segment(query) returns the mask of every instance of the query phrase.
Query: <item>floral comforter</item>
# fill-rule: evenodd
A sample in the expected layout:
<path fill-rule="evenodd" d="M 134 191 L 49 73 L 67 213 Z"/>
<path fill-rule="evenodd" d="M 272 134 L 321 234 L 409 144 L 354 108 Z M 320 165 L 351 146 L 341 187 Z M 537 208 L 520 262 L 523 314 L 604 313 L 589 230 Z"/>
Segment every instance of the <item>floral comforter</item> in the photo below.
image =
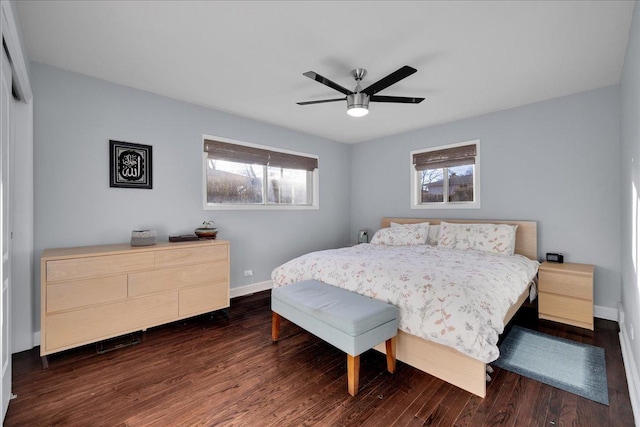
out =
<path fill-rule="evenodd" d="M 273 285 L 277 287 L 309 279 L 313 279 L 391 303 L 399 308 L 400 315 L 399 328 L 408 333 L 454 348 L 471 357 L 487 363 L 494 361 L 499 355 L 497 341 L 504 328 L 503 319 L 510 307 L 524 291 L 537 272 L 538 263 L 520 255 L 501 255 L 471 250 L 444 249 L 427 245 L 403 246 L 392 246 L 361 244 L 353 247 L 315 252 L 294 259 L 275 269 L 272 274 Z"/>

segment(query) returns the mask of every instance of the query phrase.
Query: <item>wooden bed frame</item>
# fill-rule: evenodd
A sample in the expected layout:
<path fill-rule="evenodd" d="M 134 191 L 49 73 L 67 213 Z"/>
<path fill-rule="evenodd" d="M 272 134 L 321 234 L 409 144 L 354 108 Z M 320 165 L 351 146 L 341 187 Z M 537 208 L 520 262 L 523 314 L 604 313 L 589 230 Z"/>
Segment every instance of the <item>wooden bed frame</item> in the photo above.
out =
<path fill-rule="evenodd" d="M 486 364 L 470 357 L 454 349 L 398 330 L 396 355 L 397 359 L 425 372 L 483 398 L 486 394 Z M 442 221 L 454 223 L 493 223 L 517 225 L 515 254 L 516 253 L 537 261 L 537 223 L 533 221 L 460 220 L 453 220 L 443 219 Z M 391 222 L 406 224 L 429 222 L 431 226 L 440 224 L 441 219 L 423 218 L 382 218 L 382 228 L 389 227 Z M 505 325 L 509 322 L 530 294 L 528 287 L 510 309 L 504 319 Z M 373 348 L 386 354 L 384 343 Z"/>

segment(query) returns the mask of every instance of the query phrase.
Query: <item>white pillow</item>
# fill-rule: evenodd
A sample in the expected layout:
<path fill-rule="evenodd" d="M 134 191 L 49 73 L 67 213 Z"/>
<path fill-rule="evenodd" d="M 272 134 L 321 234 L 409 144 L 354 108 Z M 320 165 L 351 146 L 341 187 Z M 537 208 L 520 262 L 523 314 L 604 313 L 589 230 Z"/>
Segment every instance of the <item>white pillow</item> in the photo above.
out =
<path fill-rule="evenodd" d="M 409 224 L 405 224 L 390 222 L 390 227 L 395 228 L 402 227 L 409 231 L 413 232 L 420 233 L 420 238 L 424 233 L 424 241 L 423 245 L 427 243 L 430 227 L 430 222 L 425 222 Z"/>
<path fill-rule="evenodd" d="M 374 235 L 370 243 L 372 244 L 396 246 L 403 245 L 421 245 L 425 244 L 428 235 L 429 223 L 411 224 L 396 224 L 392 223 L 391 227 L 378 230 Z"/>
<path fill-rule="evenodd" d="M 501 224 L 456 224 L 441 222 L 441 229 L 438 241 L 438 245 L 443 247 L 466 250 L 464 249 L 470 249 L 500 254 L 513 255 L 515 248 L 515 241 L 517 225 Z"/>
<path fill-rule="evenodd" d="M 448 222 L 441 221 L 440 226 L 440 232 L 438 238 L 438 246 L 440 247 L 454 249 L 456 248 L 456 239 L 457 229 L 456 224 L 446 223 Z"/>

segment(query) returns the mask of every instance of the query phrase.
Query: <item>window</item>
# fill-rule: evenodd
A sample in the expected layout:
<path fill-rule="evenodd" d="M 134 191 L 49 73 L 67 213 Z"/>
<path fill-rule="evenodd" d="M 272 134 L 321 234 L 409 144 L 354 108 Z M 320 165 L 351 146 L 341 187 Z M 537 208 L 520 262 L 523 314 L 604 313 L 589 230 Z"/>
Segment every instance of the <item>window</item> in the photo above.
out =
<path fill-rule="evenodd" d="M 411 152 L 411 179 L 412 209 L 435 208 L 480 208 L 479 185 L 479 140 Z"/>
<path fill-rule="evenodd" d="M 239 209 L 264 208 L 313 209 L 318 207 L 318 157 L 286 151 L 214 137 L 204 137 L 204 209 Z"/>

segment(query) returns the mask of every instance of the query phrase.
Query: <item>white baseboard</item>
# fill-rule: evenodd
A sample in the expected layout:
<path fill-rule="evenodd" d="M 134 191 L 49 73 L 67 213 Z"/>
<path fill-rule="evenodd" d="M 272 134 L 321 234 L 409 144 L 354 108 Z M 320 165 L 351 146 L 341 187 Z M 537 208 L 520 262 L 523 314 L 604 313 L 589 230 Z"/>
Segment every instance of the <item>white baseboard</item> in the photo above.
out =
<path fill-rule="evenodd" d="M 248 285 L 238 287 L 234 287 L 230 288 L 230 298 L 234 298 L 251 294 L 266 290 L 269 290 L 273 288 L 272 281 L 268 281 L 260 282 Z"/>
<path fill-rule="evenodd" d="M 640 426 L 640 378 L 636 369 L 635 360 L 629 340 L 629 336 L 626 330 L 625 324 L 621 321 L 619 336 L 625 370 L 629 389 L 629 393 L 636 426 Z"/>
<path fill-rule="evenodd" d="M 617 308 L 613 308 L 609 307 L 594 305 L 594 317 L 618 322 L 619 318 L 619 312 Z"/>

